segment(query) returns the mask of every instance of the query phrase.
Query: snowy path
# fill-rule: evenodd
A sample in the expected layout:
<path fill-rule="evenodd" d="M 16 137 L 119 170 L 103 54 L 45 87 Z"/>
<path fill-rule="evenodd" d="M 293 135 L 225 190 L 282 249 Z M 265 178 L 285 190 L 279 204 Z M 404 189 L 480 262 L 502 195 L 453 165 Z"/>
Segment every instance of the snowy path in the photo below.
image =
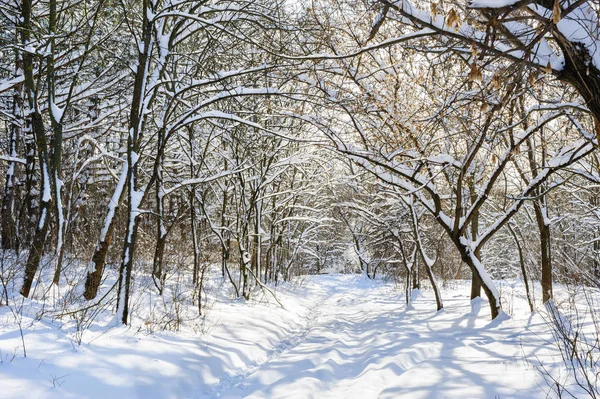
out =
<path fill-rule="evenodd" d="M 502 297 L 505 308 L 513 313 L 513 319 L 490 324 L 486 304 L 479 314 L 472 314 L 468 297 L 468 282 L 455 282 L 444 290 L 445 310 L 436 314 L 434 299 L 430 289 L 416 300 L 412 309 L 407 309 L 402 294 L 390 284 L 370 281 L 356 275 L 312 276 L 303 288 L 280 287 L 277 294 L 286 309 L 279 308 L 268 296 L 249 302 L 225 300 L 216 303 L 209 315 L 214 325 L 203 337 L 191 331 L 146 333 L 138 327 L 121 327 L 106 331 L 101 320 L 82 336 L 80 346 L 72 341 L 78 336 L 74 325 L 64 325 L 59 329 L 53 320 L 23 320 L 27 358 L 20 357 L 21 335 L 12 315 L 5 307 L 0 309 L 0 398 L 191 398 L 195 399 L 232 398 L 362 398 L 545 398 L 548 388 L 534 366 L 524 360 L 523 353 L 530 361 L 543 360 L 546 366 L 560 361 L 546 341 L 549 335 L 540 316 L 530 317 L 524 301 L 506 287 Z"/>
<path fill-rule="evenodd" d="M 479 316 L 471 315 L 467 300 L 462 294 L 446 300 L 446 310 L 436 315 L 433 299 L 419 298 L 413 309 L 407 311 L 398 294 L 389 293 L 389 286 L 374 287 L 373 283 L 351 276 L 321 276 L 314 278 L 313 288 L 318 296 L 325 298 L 315 310 L 313 325 L 300 341 L 273 357 L 239 381 L 230 389 L 225 389 L 217 395 L 222 398 L 399 398 L 464 398 L 545 397 L 536 371 L 522 360 L 521 350 L 532 351 L 539 349 L 535 342 L 531 347 L 522 339 L 514 322 L 510 319 L 499 326 L 488 323 L 485 306 Z"/>

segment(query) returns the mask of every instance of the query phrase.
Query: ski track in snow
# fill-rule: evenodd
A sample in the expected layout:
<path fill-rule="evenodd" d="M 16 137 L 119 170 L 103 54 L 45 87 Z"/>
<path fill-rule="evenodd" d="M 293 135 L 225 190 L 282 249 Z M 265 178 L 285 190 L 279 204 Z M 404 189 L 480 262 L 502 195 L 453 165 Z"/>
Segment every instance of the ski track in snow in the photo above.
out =
<path fill-rule="evenodd" d="M 315 304 L 309 308 L 308 313 L 304 316 L 305 322 L 305 327 L 296 331 L 292 334 L 284 339 L 273 349 L 267 352 L 267 356 L 263 359 L 259 360 L 255 365 L 247 368 L 243 371 L 233 375 L 222 378 L 218 384 L 215 384 L 215 388 L 206 390 L 209 392 L 201 394 L 200 397 L 219 397 L 224 392 L 235 387 L 239 386 L 252 374 L 258 371 L 266 364 L 282 356 L 300 344 L 315 325 L 319 315 L 318 305 Z"/>
<path fill-rule="evenodd" d="M 487 304 L 476 314 L 461 306 L 468 313 L 462 315 L 454 309 L 436 313 L 432 311 L 433 299 L 414 303 L 415 309 L 407 310 L 398 294 L 392 294 L 387 286 L 347 276 L 320 276 L 314 278 L 320 297 L 326 297 L 317 307 L 319 313 L 302 333 L 294 337 L 292 345 L 285 344 L 264 362 L 246 371 L 203 398 L 389 398 L 518 397 L 529 398 L 546 396 L 534 368 L 523 361 L 519 350 L 521 345 L 528 346 L 521 333 L 513 330 L 515 326 L 509 319 L 507 328 L 487 320 Z M 468 304 L 468 299 L 461 295 L 447 300 L 451 309 L 458 301 Z"/>

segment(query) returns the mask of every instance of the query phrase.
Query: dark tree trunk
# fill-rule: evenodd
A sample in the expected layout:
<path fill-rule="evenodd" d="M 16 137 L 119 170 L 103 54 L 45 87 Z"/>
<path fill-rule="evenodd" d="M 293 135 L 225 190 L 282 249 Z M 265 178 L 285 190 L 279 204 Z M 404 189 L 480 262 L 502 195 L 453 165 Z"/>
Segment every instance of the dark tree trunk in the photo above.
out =
<path fill-rule="evenodd" d="M 55 114 L 55 94 L 56 90 L 55 85 L 55 74 L 54 55 L 56 51 L 55 41 L 55 37 L 57 29 L 57 0 L 49 0 L 49 21 L 48 30 L 53 35 L 50 39 L 50 49 L 49 54 L 46 59 L 47 71 L 48 101 L 48 106 L 50 117 L 50 124 L 52 129 L 53 135 L 51 144 L 52 150 L 50 161 L 51 186 L 53 191 L 54 203 L 54 219 L 56 223 L 57 244 L 56 249 L 57 258 L 53 280 L 53 284 L 59 283 L 64 253 L 64 221 L 63 208 L 61 194 L 62 185 L 61 181 L 63 132 L 62 122 L 63 114 L 59 115 Z"/>
<path fill-rule="evenodd" d="M 32 242 L 35 229 L 36 214 L 38 207 L 36 202 L 32 193 L 38 188 L 39 182 L 36 170 L 37 158 L 36 160 L 37 149 L 34 135 L 32 131 L 31 133 L 26 135 L 25 140 L 26 163 L 25 168 L 25 188 L 23 196 L 23 203 L 20 208 L 18 217 L 20 226 L 17 238 L 18 242 L 27 245 Z M 31 131 L 31 119 L 24 119 L 25 131 Z"/>
<path fill-rule="evenodd" d="M 481 296 L 482 283 L 480 277 L 478 273 L 472 272 L 471 287 L 470 299 L 472 300 Z M 471 239 L 476 242 L 479 232 L 479 213 L 480 212 L 476 211 L 473 216 L 471 222 Z M 471 200 L 472 202 L 476 201 L 477 197 L 477 193 L 475 189 L 474 184 L 470 184 L 469 187 Z M 481 259 L 480 252 L 479 248 L 475 252 L 475 256 L 479 259 Z"/>
<path fill-rule="evenodd" d="M 155 4 L 149 0 L 143 0 L 143 23 L 141 39 L 143 44 L 138 54 L 138 64 L 135 77 L 129 124 L 127 146 L 127 177 L 128 185 L 127 208 L 128 220 L 121 264 L 119 272 L 117 304 L 117 316 L 122 324 L 127 324 L 129 313 L 129 300 L 131 288 L 131 279 L 139 219 L 139 206 L 141 202 L 138 190 L 138 172 L 140 153 L 139 153 L 143 130 L 144 110 L 143 100 L 145 93 L 145 87 L 152 51 L 152 45 L 153 21 L 148 20 L 149 14 L 155 12 L 152 8 Z"/>
<path fill-rule="evenodd" d="M 415 289 L 420 289 L 419 265 L 418 259 L 419 259 L 416 255 L 413 264 L 411 271 L 412 269 L 412 288 Z"/>
<path fill-rule="evenodd" d="M 165 277 L 164 266 L 164 255 L 168 232 L 166 226 L 166 220 L 164 199 L 163 174 L 164 149 L 166 140 L 165 133 L 165 128 L 160 128 L 157 133 L 157 147 L 155 155 L 155 159 L 152 176 L 152 181 L 156 183 L 155 192 L 156 211 L 157 221 L 156 245 L 153 263 L 153 278 L 160 295 L 162 295 Z"/>
<path fill-rule="evenodd" d="M 482 283 L 478 273 L 476 273 L 472 272 L 471 286 L 470 299 L 472 300 L 481 296 Z"/>
<path fill-rule="evenodd" d="M 197 230 L 196 221 L 195 197 L 196 193 L 195 188 L 191 188 L 189 199 L 190 209 L 190 217 L 191 235 L 193 251 L 193 272 L 192 281 L 195 285 L 198 281 L 199 268 L 200 258 L 200 251 L 197 234 L 198 234 Z"/>
<path fill-rule="evenodd" d="M 96 296 L 100 285 L 108 251 L 112 238 L 112 231 L 114 228 L 114 223 L 111 227 L 111 231 L 107 238 L 101 242 L 98 243 L 95 250 L 91 261 L 90 268 L 94 268 L 92 272 L 88 271 L 87 277 L 85 283 L 85 287 L 83 295 L 85 299 L 90 300 L 94 299 Z"/>
<path fill-rule="evenodd" d="M 531 313 L 535 312 L 534 311 L 534 306 L 530 291 L 524 255 L 523 256 L 523 251 L 519 237 L 509 223 L 507 226 L 514 240 L 518 250 L 519 259 L 520 267 L 522 274 L 526 292 L 526 294 Z"/>
<path fill-rule="evenodd" d="M 128 220 L 122 259 L 119 271 L 117 306 L 117 314 L 122 324 L 127 324 L 129 313 L 129 300 L 131 288 L 131 279 L 138 224 L 139 220 L 138 216 L 139 210 L 138 211 L 139 201 L 133 196 L 137 195 L 136 187 L 137 167 L 137 162 L 134 162 L 132 154 L 136 152 L 132 150 L 128 153 L 129 173 L 129 186 L 127 202 L 127 208 Z"/>
<path fill-rule="evenodd" d="M 25 267 L 24 279 L 22 288 L 20 292 L 24 297 L 29 297 L 31 288 L 42 257 L 46 241 L 48 231 L 50 215 L 50 199 L 45 200 L 46 197 L 42 194 L 42 198 L 40 201 L 40 212 L 34 235 L 32 244 L 30 248 L 28 258 Z M 43 186 L 50 183 L 42 180 L 42 181 Z"/>
<path fill-rule="evenodd" d="M 42 188 L 39 211 L 38 221 L 36 225 L 33 241 L 31 246 L 25 268 L 24 282 L 20 292 L 23 296 L 28 297 L 43 254 L 51 216 L 51 200 L 47 169 L 47 156 L 42 149 L 45 148 L 45 136 L 41 116 L 38 112 L 34 112 L 32 119 L 32 125 L 38 139 L 39 158 L 42 170 Z"/>
<path fill-rule="evenodd" d="M 542 200 L 537 200 L 534 204 L 535 215 L 539 230 L 541 257 L 541 275 L 542 297 L 542 302 L 545 303 L 553 299 L 553 283 L 550 240 L 550 227 L 546 222 L 545 213 L 543 207 L 544 205 L 538 202 Z"/>
<path fill-rule="evenodd" d="M 18 174 L 17 173 L 18 163 L 11 159 L 5 177 L 5 186 L 2 200 L 2 204 L 0 220 L 2 240 L 1 243 L 3 249 L 18 250 L 17 216 L 15 200 L 16 194 Z M 10 121 L 9 133 L 9 155 L 16 158 L 18 154 L 23 125 L 23 83 L 15 85 L 13 97 L 12 114 L 16 120 Z M 17 48 L 15 51 L 15 76 L 19 76 L 23 69 L 23 64 L 20 52 Z M 17 41 L 19 40 L 17 33 Z"/>
<path fill-rule="evenodd" d="M 165 225 L 164 202 L 161 194 L 162 188 L 162 177 L 159 177 L 157 181 L 156 193 L 157 211 L 157 227 L 156 246 L 153 261 L 153 278 L 158 289 L 160 295 L 162 295 L 163 289 L 164 278 L 163 263 L 167 237 L 167 231 Z"/>
<path fill-rule="evenodd" d="M 476 264 L 474 258 L 473 260 L 474 255 L 471 251 L 471 248 L 467 248 L 459 242 L 454 241 L 455 245 L 459 251 L 461 255 L 463 261 L 469 266 L 472 271 L 474 278 L 479 280 L 482 288 L 488 299 L 490 308 L 491 314 L 492 319 L 494 319 L 499 315 L 501 307 L 499 300 L 499 298 L 497 299 L 488 285 L 484 283 L 479 272 Z M 480 266 L 479 258 L 476 258 Z"/>
<path fill-rule="evenodd" d="M 123 202 L 126 191 L 121 185 L 128 185 L 126 178 L 127 166 L 124 166 L 124 170 L 120 178 L 125 181 L 119 182 L 111 201 L 115 203 L 109 203 L 109 207 L 114 206 L 114 208 L 109 210 L 104 223 L 100 238 L 95 248 L 91 261 L 85 283 L 84 298 L 88 300 L 94 299 L 97 295 L 102 278 L 103 272 L 111 243 L 113 238 L 116 225 L 115 221 L 118 215 L 121 203 Z"/>
<path fill-rule="evenodd" d="M 49 161 L 46 137 L 42 116 L 38 109 L 33 71 L 34 67 L 34 54 L 24 51 L 23 56 L 24 80 L 24 90 L 27 95 L 28 108 L 31 115 L 31 128 L 35 138 L 42 179 L 42 189 L 40 195 L 39 215 L 25 268 L 25 272 L 23 286 L 20 292 L 24 296 L 28 298 L 33 281 L 41 260 L 46 241 L 51 211 L 51 197 Z M 21 11 L 21 42 L 26 47 L 30 41 L 32 0 L 23 0 Z"/>

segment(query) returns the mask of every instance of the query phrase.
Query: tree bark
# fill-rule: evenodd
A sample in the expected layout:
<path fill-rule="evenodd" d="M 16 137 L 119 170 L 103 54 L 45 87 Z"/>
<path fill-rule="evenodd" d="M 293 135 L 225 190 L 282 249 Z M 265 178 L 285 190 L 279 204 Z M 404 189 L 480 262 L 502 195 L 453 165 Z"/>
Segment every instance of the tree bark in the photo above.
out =
<path fill-rule="evenodd" d="M 534 311 L 534 306 L 530 291 L 526 267 L 525 260 L 522 247 L 519 239 L 516 233 L 509 223 L 507 226 L 514 240 L 518 250 L 519 257 L 519 261 L 524 283 L 525 287 L 526 294 L 531 313 L 535 312 Z"/>
<path fill-rule="evenodd" d="M 123 325 L 128 323 L 131 279 L 139 219 L 140 192 L 138 190 L 138 168 L 140 155 L 139 153 L 143 127 L 144 115 L 144 107 L 143 100 L 145 93 L 147 75 L 149 71 L 150 57 L 152 53 L 152 43 L 153 23 L 150 19 L 150 15 L 154 13 L 154 3 L 149 0 L 143 0 L 143 23 L 141 39 L 142 44 L 139 53 L 129 120 L 129 133 L 127 143 L 127 176 L 128 184 L 127 207 L 128 220 L 121 264 L 119 272 L 117 306 L 117 317 Z"/>
<path fill-rule="evenodd" d="M 198 241 L 197 233 L 196 218 L 195 200 L 196 190 L 192 186 L 189 197 L 190 211 L 190 219 L 191 235 L 193 250 L 193 272 L 192 281 L 194 285 L 198 282 L 198 278 L 200 258 L 200 249 Z"/>
<path fill-rule="evenodd" d="M 550 227 L 546 222 L 547 216 L 546 218 L 544 205 L 540 203 L 540 198 L 534 202 L 535 215 L 539 231 L 541 258 L 541 277 L 542 297 L 542 301 L 544 304 L 553 299 L 553 283 L 550 240 Z"/>
<path fill-rule="evenodd" d="M 433 260 L 428 257 L 422 244 L 419 226 L 419 219 L 414 204 L 416 199 L 413 197 L 408 205 L 410 207 L 412 218 L 413 233 L 415 240 L 416 249 L 424 263 L 426 272 L 435 295 L 437 310 L 441 310 L 443 307 L 443 303 L 438 285 L 433 271 L 433 267 L 438 259 Z M 418 273 L 417 262 L 415 262 L 415 274 Z M 418 259 L 416 256 L 415 261 Z"/>
<path fill-rule="evenodd" d="M 472 300 L 481 296 L 482 283 L 478 273 L 472 272 L 471 287 L 470 299 Z M 471 221 L 471 238 L 474 242 L 476 240 L 479 233 L 479 211 L 475 211 Z M 473 183 L 469 185 L 470 196 L 473 203 L 477 198 L 477 194 Z M 475 256 L 480 260 L 480 249 L 476 249 Z"/>
<path fill-rule="evenodd" d="M 15 200 L 17 185 L 17 173 L 18 163 L 14 160 L 10 160 L 5 177 L 5 184 L 2 202 L 1 214 L 0 218 L 2 239 L 1 243 L 3 249 L 7 249 L 18 250 L 17 215 Z M 10 122 L 9 133 L 9 155 L 14 158 L 18 157 L 19 143 L 21 139 L 23 124 L 23 83 L 15 85 L 13 97 L 12 114 L 15 119 Z M 23 68 L 23 64 L 21 55 L 19 50 L 15 48 L 15 77 L 21 75 Z M 17 41 L 19 40 L 17 32 Z"/>
<path fill-rule="evenodd" d="M 42 186 L 38 217 L 36 227 L 25 268 L 24 282 L 20 292 L 25 298 L 29 296 L 31 287 L 41 259 L 46 241 L 49 223 L 51 207 L 51 187 L 46 136 L 42 116 L 38 108 L 33 72 L 34 64 L 34 57 L 32 53 L 24 52 L 23 57 L 24 79 L 24 89 L 26 93 L 29 111 L 31 118 L 31 128 L 35 138 L 42 179 Z M 21 11 L 21 43 L 25 48 L 30 41 L 32 0 L 23 0 Z"/>
<path fill-rule="evenodd" d="M 468 247 L 457 241 L 453 241 L 458 250 L 461 255 L 463 261 L 469 266 L 472 271 L 474 278 L 478 279 L 481 283 L 481 287 L 488 298 L 492 320 L 494 319 L 500 314 L 501 306 L 500 299 L 497 295 L 495 288 L 489 286 L 482 278 L 477 265 L 482 266 L 480 259 L 475 256 L 470 247 Z"/>
<path fill-rule="evenodd" d="M 156 245 L 153 262 L 153 278 L 158 289 L 160 295 L 162 295 L 164 278 L 163 277 L 164 272 L 163 269 L 163 261 L 167 236 L 167 230 L 165 225 L 164 202 L 164 193 L 162 185 L 162 166 L 159 165 L 157 169 L 157 174 L 155 195 L 157 218 L 157 228 Z"/>
<path fill-rule="evenodd" d="M 57 241 L 56 252 L 57 258 L 53 280 L 53 284 L 59 283 L 64 253 L 64 218 L 61 191 L 62 187 L 61 175 L 62 153 L 63 134 L 62 123 L 63 114 L 57 114 L 58 107 L 55 102 L 55 74 L 54 55 L 56 51 L 55 44 L 55 38 L 57 26 L 57 0 L 49 0 L 49 24 L 48 28 L 51 35 L 50 42 L 50 51 L 47 57 L 47 75 L 48 97 L 48 105 L 50 117 L 50 122 L 53 134 L 52 143 L 52 155 L 50 159 L 51 186 L 54 193 L 54 213 L 56 225 Z"/>
<path fill-rule="evenodd" d="M 92 300 L 96 297 L 101 281 L 108 253 L 113 237 L 116 224 L 115 221 L 118 215 L 121 203 L 123 202 L 126 191 L 124 187 L 128 184 L 127 179 L 128 174 L 127 169 L 127 165 L 124 165 L 117 185 L 109 203 L 109 209 L 105 218 L 103 226 L 98 243 L 96 245 L 89 267 L 85 283 L 84 298 L 88 300 Z"/>

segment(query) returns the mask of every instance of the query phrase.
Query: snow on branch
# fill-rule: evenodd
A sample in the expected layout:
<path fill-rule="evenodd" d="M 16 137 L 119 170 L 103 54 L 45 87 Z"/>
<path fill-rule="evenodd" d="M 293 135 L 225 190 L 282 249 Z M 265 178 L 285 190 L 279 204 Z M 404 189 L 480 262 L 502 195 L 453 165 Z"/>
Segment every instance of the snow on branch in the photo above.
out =
<path fill-rule="evenodd" d="M 224 177 L 242 172 L 249 168 L 244 168 L 242 169 L 228 170 L 209 176 L 205 177 L 193 178 L 184 180 L 177 184 L 169 188 L 164 189 L 164 196 L 168 195 L 184 187 L 191 185 L 195 185 L 203 183 L 207 183 Z"/>
<path fill-rule="evenodd" d="M 15 157 L 3 155 L 0 155 L 0 160 L 8 162 L 13 162 L 23 164 L 27 164 L 27 163 L 26 159 Z"/>

